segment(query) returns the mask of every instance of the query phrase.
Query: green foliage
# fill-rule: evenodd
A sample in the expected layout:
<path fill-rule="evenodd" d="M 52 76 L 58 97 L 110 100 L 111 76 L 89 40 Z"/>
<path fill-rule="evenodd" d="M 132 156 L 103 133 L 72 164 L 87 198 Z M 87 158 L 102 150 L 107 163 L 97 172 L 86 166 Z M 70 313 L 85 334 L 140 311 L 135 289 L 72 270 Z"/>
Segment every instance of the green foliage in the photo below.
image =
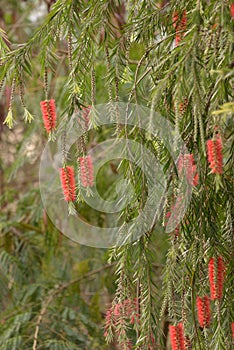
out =
<path fill-rule="evenodd" d="M 0 233 L 0 316 L 0 349 L 55 349 L 117 349 L 116 342 L 124 349 L 128 349 L 128 341 L 132 341 L 134 349 L 168 349 L 168 324 L 182 322 L 193 349 L 232 349 L 231 324 L 234 319 L 232 300 L 233 296 L 233 152 L 234 148 L 233 129 L 233 24 L 228 1 L 184 1 L 172 0 L 164 7 L 154 1 L 107 1 L 57 0 L 48 14 L 43 11 L 38 23 L 31 19 L 32 9 L 37 10 L 38 4 L 10 1 L 5 16 L 5 28 L 0 30 L 0 47 L 1 53 L 0 76 L 1 87 L 6 96 L 2 107 L 5 114 L 3 132 L 1 138 L 0 182 L 1 194 Z M 94 145 L 110 136 L 133 139 L 149 148 L 162 164 L 165 173 L 170 173 L 167 185 L 168 191 L 162 201 L 163 215 L 154 222 L 152 228 L 134 243 L 111 249 L 109 260 L 107 252 L 79 246 L 65 238 L 55 228 L 43 209 L 38 188 L 37 166 L 45 140 L 39 108 L 40 99 L 55 98 L 58 116 L 58 131 L 63 132 L 72 114 L 85 106 L 108 102 L 116 123 L 116 131 L 107 127 L 88 133 L 79 150 L 81 154 Z M 199 175 L 199 185 L 193 188 L 191 203 L 179 228 L 170 234 L 165 233 L 166 213 L 171 210 L 178 192 L 178 175 L 168 150 L 161 142 L 137 128 L 122 128 L 118 123 L 118 114 L 111 103 L 115 101 L 133 102 L 144 105 L 157 112 L 169 120 L 181 135 L 190 153 L 194 155 Z M 106 165 L 101 169 L 97 183 L 103 198 L 115 198 L 114 184 L 117 179 L 124 178 L 134 187 L 133 201 L 113 220 L 120 223 L 138 216 L 149 194 L 144 175 L 138 164 L 124 161 Z M 223 255 L 226 268 L 223 300 L 212 303 L 212 321 L 209 329 L 201 330 L 197 320 L 196 297 L 209 293 L 208 264 L 210 257 Z M 110 327 L 106 339 L 111 342 L 110 346 L 105 343 L 103 333 L 104 316 L 106 304 L 121 305 L 127 300 L 137 300 L 139 322 L 131 323 L 123 313 L 118 323 Z M 209 172 L 206 154 L 206 141 L 214 136 L 217 126 L 223 140 L 223 172 L 221 176 Z M 175 48 L 174 9 L 181 13 L 186 9 L 187 17 L 186 34 Z M 102 213 L 101 215 L 83 203 L 79 203 L 82 214 L 93 223 L 105 226 L 109 219 Z M 27 28 L 14 29 L 22 20 Z M 20 18 L 15 21 L 13 7 Z M 115 264 L 115 277 L 111 271 Z M 131 230 L 126 236 L 131 237 Z"/>

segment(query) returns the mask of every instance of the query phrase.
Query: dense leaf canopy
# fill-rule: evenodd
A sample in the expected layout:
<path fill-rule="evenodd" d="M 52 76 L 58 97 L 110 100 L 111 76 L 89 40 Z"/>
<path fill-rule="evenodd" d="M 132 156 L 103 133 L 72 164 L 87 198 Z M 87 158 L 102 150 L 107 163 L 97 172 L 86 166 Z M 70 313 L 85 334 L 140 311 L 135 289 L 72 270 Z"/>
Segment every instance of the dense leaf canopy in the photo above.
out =
<path fill-rule="evenodd" d="M 182 349 L 231 350 L 233 343 L 232 327 L 234 323 L 233 296 L 233 278 L 234 274 L 233 205 L 234 134 L 233 121 L 233 51 L 234 5 L 229 1 L 201 0 L 138 1 L 132 0 L 80 0 L 10 1 L 0 0 L 0 82 L 1 90 L 0 113 L 0 296 L 0 350 L 125 349 Z M 150 194 L 145 175 L 140 165 L 125 159 L 114 159 L 103 165 L 95 179 L 100 195 L 108 201 L 119 195 L 121 202 L 126 195 L 124 191 L 117 193 L 116 182 L 123 178 L 133 190 L 131 201 L 118 213 L 111 216 L 93 209 L 84 201 L 81 188 L 93 186 L 92 163 L 82 170 L 90 150 L 108 138 L 130 140 L 148 148 L 158 160 L 167 176 L 166 191 L 160 203 L 161 213 L 155 216 L 150 228 L 133 242 L 131 228 L 125 233 L 123 223 L 129 222 L 141 213 Z M 112 222 L 119 224 L 119 232 L 124 235 L 127 243 L 110 249 L 94 248 L 78 244 L 65 237 L 55 225 L 43 206 L 40 194 L 38 169 L 42 152 L 47 140 L 52 144 L 62 134 L 63 167 L 61 197 L 63 191 L 71 214 L 78 211 L 93 225 L 105 227 Z M 180 135 L 187 149 L 174 160 L 167 147 L 152 131 L 157 113 L 171 124 L 175 135 Z M 139 126 L 127 126 L 119 120 L 118 102 L 124 102 L 126 106 L 141 105 L 149 109 L 149 120 L 147 132 Z M 173 226 L 173 219 L 182 209 L 178 180 L 182 172 L 185 176 L 191 190 L 191 199 L 184 215 L 179 224 Z M 72 126 L 73 116 L 80 113 L 85 133 L 67 153 L 68 138 L 66 128 Z M 112 125 L 99 126 L 99 117 L 96 112 L 98 104 L 107 104 L 113 121 Z M 73 168 L 80 171 L 79 184 L 66 187 Z M 43 121 L 40 108 L 40 101 L 46 101 L 42 106 Z"/>

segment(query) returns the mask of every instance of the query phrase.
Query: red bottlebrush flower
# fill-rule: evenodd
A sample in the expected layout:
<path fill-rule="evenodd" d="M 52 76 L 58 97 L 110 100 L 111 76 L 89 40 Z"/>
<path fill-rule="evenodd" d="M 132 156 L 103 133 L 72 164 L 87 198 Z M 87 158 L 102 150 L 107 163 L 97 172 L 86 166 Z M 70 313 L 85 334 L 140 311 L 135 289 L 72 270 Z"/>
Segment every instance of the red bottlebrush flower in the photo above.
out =
<path fill-rule="evenodd" d="M 233 21 L 234 19 L 234 3 L 230 5 L 230 11 L 232 19 Z"/>
<path fill-rule="evenodd" d="M 186 176 L 188 181 L 191 185 L 196 186 L 198 185 L 199 175 L 198 175 L 196 166 L 193 154 L 183 154 L 185 155 L 180 155 L 178 162 L 178 172 L 180 176 L 183 170 L 185 170 Z"/>
<path fill-rule="evenodd" d="M 176 326 L 170 325 L 169 327 L 170 337 L 172 348 L 172 350 L 179 350 L 179 347 L 177 345 L 177 339 Z"/>
<path fill-rule="evenodd" d="M 65 200 L 69 202 L 70 201 L 74 202 L 75 200 L 75 185 L 74 168 L 70 166 L 67 166 L 63 168 L 60 168 L 60 175 L 61 183 L 65 199 Z"/>
<path fill-rule="evenodd" d="M 218 299 L 222 299 L 223 293 L 223 292 L 224 273 L 225 269 L 223 259 L 220 255 L 217 260 L 217 264 L 214 263 L 216 262 L 214 258 L 211 258 L 208 265 L 209 274 L 210 288 L 211 299 L 213 300 Z"/>
<path fill-rule="evenodd" d="M 203 305 L 205 316 L 205 326 L 209 328 L 211 317 L 210 300 L 208 296 L 205 296 L 203 299 Z"/>
<path fill-rule="evenodd" d="M 219 256 L 217 260 L 217 298 L 222 300 L 223 292 L 224 274 L 225 270 L 224 264 L 222 256 Z"/>
<path fill-rule="evenodd" d="M 219 134 L 216 138 L 215 143 L 215 147 L 216 163 L 216 170 L 220 175 L 222 172 L 223 159 L 222 152 L 222 141 L 220 136 Z"/>
<path fill-rule="evenodd" d="M 178 45 L 184 36 L 184 33 L 180 31 L 184 31 L 186 30 L 187 22 L 187 15 L 185 10 L 184 10 L 181 17 L 178 12 L 179 11 L 175 11 L 173 14 L 173 25 L 175 29 L 176 34 L 175 41 L 176 46 L 178 46 Z"/>
<path fill-rule="evenodd" d="M 179 323 L 177 326 L 177 333 L 180 347 L 178 348 L 181 350 L 186 350 L 185 344 L 186 342 L 185 343 L 184 331 L 182 323 Z"/>
<path fill-rule="evenodd" d="M 186 342 L 185 340 L 184 331 L 182 323 L 178 323 L 180 324 L 174 326 L 172 325 L 169 326 L 170 337 L 172 348 L 172 350 L 186 350 L 186 345 L 185 347 Z"/>
<path fill-rule="evenodd" d="M 44 123 L 45 128 L 47 132 L 48 133 L 52 132 L 55 128 L 56 124 L 56 113 L 55 100 L 53 99 L 49 100 L 45 100 L 40 102 L 41 109 Z"/>
<path fill-rule="evenodd" d="M 214 144 L 213 140 L 208 140 L 207 143 L 207 155 L 209 163 L 213 163 L 214 161 L 214 156 L 213 152 Z"/>
<path fill-rule="evenodd" d="M 222 174 L 223 170 L 222 168 L 223 166 L 222 146 L 222 142 L 221 138 L 219 134 L 217 134 L 214 140 L 208 140 L 207 143 L 207 153 L 209 165 L 212 171 L 212 173 Z"/>
<path fill-rule="evenodd" d="M 199 323 L 202 328 L 208 328 L 210 324 L 211 315 L 210 306 L 210 301 L 208 296 L 204 296 L 203 298 L 201 297 L 197 297 L 196 301 L 197 305 L 198 315 L 198 319 Z"/>
<path fill-rule="evenodd" d="M 213 258 L 211 258 L 208 265 L 209 275 L 210 287 L 210 291 L 211 299 L 214 300 L 216 299 L 216 294 L 215 277 L 215 259 Z"/>
<path fill-rule="evenodd" d="M 92 187 L 94 184 L 94 173 L 92 160 L 90 155 L 86 156 L 88 157 L 81 157 L 79 158 L 80 168 L 80 172 L 81 182 L 84 187 Z"/>

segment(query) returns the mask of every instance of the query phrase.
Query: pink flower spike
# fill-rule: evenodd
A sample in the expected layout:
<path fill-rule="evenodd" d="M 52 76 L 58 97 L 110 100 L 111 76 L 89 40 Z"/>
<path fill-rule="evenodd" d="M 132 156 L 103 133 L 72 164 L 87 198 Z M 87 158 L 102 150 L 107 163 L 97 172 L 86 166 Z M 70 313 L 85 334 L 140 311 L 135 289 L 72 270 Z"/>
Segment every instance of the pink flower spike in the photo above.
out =
<path fill-rule="evenodd" d="M 81 182 L 84 187 L 92 187 L 94 184 L 94 172 L 92 160 L 90 155 L 86 156 L 88 157 L 82 157 L 78 158 L 80 166 L 80 174 Z"/>

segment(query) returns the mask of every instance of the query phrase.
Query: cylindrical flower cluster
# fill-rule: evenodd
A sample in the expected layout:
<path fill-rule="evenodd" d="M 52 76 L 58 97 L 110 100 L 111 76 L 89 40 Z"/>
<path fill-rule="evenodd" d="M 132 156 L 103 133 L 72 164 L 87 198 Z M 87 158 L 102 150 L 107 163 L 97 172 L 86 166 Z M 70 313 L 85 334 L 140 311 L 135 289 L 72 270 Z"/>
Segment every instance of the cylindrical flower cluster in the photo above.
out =
<path fill-rule="evenodd" d="M 210 325 L 211 314 L 210 305 L 210 300 L 208 296 L 203 296 L 205 297 L 197 297 L 196 302 L 197 303 L 198 319 L 199 323 L 202 328 L 208 328 Z"/>
<path fill-rule="evenodd" d="M 175 11 L 173 14 L 173 25 L 175 29 L 176 32 L 175 41 L 176 46 L 178 46 L 178 45 L 184 36 L 185 34 L 182 32 L 186 30 L 187 22 L 187 15 L 185 9 L 182 14 L 181 16 L 178 12 L 179 11 Z"/>
<path fill-rule="evenodd" d="M 185 339 L 183 326 L 182 323 L 172 326 L 174 325 L 171 325 L 169 327 L 170 337 L 172 348 L 172 350 L 186 350 L 186 343 Z"/>
<path fill-rule="evenodd" d="M 55 100 L 53 99 L 49 100 L 45 100 L 40 102 L 41 109 L 44 123 L 45 128 L 48 134 L 49 133 L 50 133 L 55 129 L 56 125 L 56 111 Z"/>
<path fill-rule="evenodd" d="M 212 173 L 222 174 L 223 170 L 223 163 L 222 146 L 222 142 L 221 138 L 219 134 L 218 133 L 215 137 L 215 139 L 209 140 L 207 142 L 207 154 L 208 158 L 209 166 L 212 171 Z"/>
<path fill-rule="evenodd" d="M 213 300 L 218 299 L 222 299 L 223 293 L 224 274 L 225 268 L 224 264 L 223 259 L 220 255 L 217 260 L 216 262 L 216 259 L 212 257 L 209 262 L 208 266 L 209 272 L 210 291 L 211 299 Z"/>
<path fill-rule="evenodd" d="M 79 160 L 80 168 L 80 174 L 81 182 L 84 187 L 92 187 L 94 184 L 94 173 L 92 160 L 90 155 L 86 156 L 88 157 L 81 157 L 77 160 Z"/>
<path fill-rule="evenodd" d="M 75 185 L 74 168 L 71 166 L 67 166 L 60 169 L 60 175 L 61 183 L 64 195 L 65 200 L 68 202 L 74 202 L 76 197 L 75 192 Z"/>

